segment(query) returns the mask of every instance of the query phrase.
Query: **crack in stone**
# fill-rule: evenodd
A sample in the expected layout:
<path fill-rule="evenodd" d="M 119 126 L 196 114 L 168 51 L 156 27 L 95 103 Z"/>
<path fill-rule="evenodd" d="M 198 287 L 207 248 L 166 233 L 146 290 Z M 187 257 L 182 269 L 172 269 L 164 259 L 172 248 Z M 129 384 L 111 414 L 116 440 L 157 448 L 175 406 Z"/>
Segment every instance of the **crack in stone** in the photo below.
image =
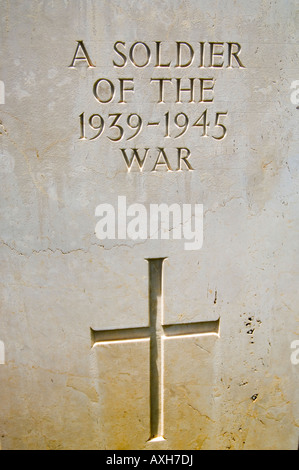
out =
<path fill-rule="evenodd" d="M 58 248 L 53 249 L 49 248 L 38 250 L 33 250 L 28 254 L 24 253 L 16 248 L 1 240 L 1 245 L 6 247 L 10 250 L 15 253 L 19 256 L 23 256 L 24 257 L 29 258 L 34 255 L 37 255 L 49 253 L 51 254 L 60 253 L 65 256 L 81 252 L 87 254 L 91 252 L 86 249 L 79 248 L 67 251 L 63 251 L 62 249 Z M 138 243 L 133 246 L 126 244 L 118 244 L 108 248 L 103 245 L 94 243 L 89 246 L 99 248 L 105 251 L 109 251 L 113 250 L 117 248 L 126 247 L 132 249 L 137 246 L 145 244 L 148 240 L 147 239 L 139 243 Z"/>
<path fill-rule="evenodd" d="M 190 404 L 188 402 L 188 406 L 193 410 L 198 413 L 201 417 L 205 418 L 210 421 L 212 422 L 216 422 L 214 421 L 208 416 L 204 414 L 203 414 L 196 408 Z"/>
<path fill-rule="evenodd" d="M 214 213 L 216 212 L 220 209 L 224 208 L 233 201 L 236 200 L 244 200 L 244 197 L 240 196 L 234 196 L 229 199 L 225 201 L 221 204 L 218 204 L 216 208 L 214 209 L 208 209 L 204 212 L 204 216 L 206 216 L 206 214 L 212 212 L 210 213 Z"/>

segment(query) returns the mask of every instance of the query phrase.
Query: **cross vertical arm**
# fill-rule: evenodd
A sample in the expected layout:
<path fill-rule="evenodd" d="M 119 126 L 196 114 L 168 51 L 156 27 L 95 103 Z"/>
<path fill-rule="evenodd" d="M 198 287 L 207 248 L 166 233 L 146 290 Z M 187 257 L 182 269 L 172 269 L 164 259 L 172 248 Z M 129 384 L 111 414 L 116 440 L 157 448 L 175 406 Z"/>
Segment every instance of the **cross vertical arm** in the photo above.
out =
<path fill-rule="evenodd" d="M 164 426 L 163 419 L 163 390 L 164 386 L 163 381 L 163 364 L 164 360 L 163 353 L 163 331 L 162 327 L 163 319 L 163 268 L 164 258 L 158 259 L 148 259 L 149 267 L 149 306 L 150 328 L 151 332 L 150 341 L 150 440 L 154 440 L 163 439 Z"/>

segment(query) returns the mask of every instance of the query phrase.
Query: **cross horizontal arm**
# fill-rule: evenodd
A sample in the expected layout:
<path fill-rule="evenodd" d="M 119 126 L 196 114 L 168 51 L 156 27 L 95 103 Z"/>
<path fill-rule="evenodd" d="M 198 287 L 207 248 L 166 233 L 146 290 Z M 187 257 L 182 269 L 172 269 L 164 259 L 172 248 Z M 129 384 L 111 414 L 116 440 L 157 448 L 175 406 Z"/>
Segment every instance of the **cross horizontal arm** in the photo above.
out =
<path fill-rule="evenodd" d="M 134 328 L 107 330 L 102 330 L 98 331 L 91 329 L 92 345 L 99 343 L 111 342 L 136 340 L 148 338 L 150 337 L 150 328 L 146 327 L 142 327 L 138 328 Z"/>
<path fill-rule="evenodd" d="M 219 334 L 220 323 L 220 319 L 215 321 L 205 322 L 197 322 L 185 324 L 181 324 L 163 325 L 163 330 L 166 337 L 183 336 L 195 335 L 208 334 Z"/>

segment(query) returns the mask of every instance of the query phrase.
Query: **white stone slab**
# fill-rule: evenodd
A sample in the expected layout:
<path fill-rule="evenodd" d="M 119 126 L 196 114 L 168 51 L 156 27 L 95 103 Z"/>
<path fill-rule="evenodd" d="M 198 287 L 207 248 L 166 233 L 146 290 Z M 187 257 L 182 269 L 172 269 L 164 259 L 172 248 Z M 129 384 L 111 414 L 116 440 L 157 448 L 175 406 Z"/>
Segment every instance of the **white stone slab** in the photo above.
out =
<path fill-rule="evenodd" d="M 6 0 L 2 5 L 0 23 L 0 73 L 1 293 L 0 339 L 5 364 L 0 364 L 0 435 L 2 449 L 298 449 L 299 421 L 298 394 L 298 185 L 298 8 L 295 1 L 242 1 L 165 0 L 155 1 Z M 125 197 L 127 206 L 139 203 L 149 212 L 150 204 L 203 204 L 203 247 L 193 251 L 186 250 L 186 240 L 123 239 L 99 240 L 96 236 L 96 208 L 103 203 L 118 207 L 119 197 Z M 162 297 L 149 291 L 149 258 L 164 260 Z M 142 173 L 135 161 L 128 172 L 130 149 L 137 149 L 146 158 Z M 119 342 L 102 342 L 100 330 L 128 330 L 116 333 Z M 190 87 L 194 83 L 194 98 L 184 90 L 177 97 L 177 86 Z M 161 324 L 182 326 L 167 331 L 176 337 L 165 337 Z M 149 314 L 156 311 L 159 322 L 149 330 Z M 100 137 L 90 141 L 100 130 L 101 119 L 94 114 L 102 115 L 105 127 Z M 163 103 L 159 103 L 159 85 L 164 78 Z M 137 137 L 128 140 L 138 129 L 139 115 L 143 125 Z M 205 109 L 210 128 L 203 129 Z M 98 102 L 108 100 L 111 89 L 115 97 L 107 104 Z M 183 133 L 187 116 L 189 128 Z"/>

